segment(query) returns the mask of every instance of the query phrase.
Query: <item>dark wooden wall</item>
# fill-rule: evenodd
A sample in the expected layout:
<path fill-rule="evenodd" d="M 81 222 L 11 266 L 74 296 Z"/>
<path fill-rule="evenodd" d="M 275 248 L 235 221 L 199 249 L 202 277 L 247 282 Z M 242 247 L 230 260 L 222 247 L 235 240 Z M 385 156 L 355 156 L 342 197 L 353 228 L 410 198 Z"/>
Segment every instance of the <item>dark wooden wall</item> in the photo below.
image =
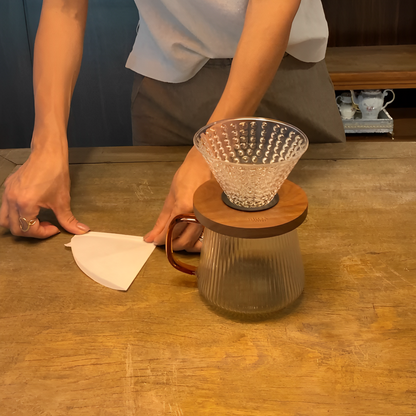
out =
<path fill-rule="evenodd" d="M 330 31 L 329 46 L 364 46 L 385 45 L 416 44 L 416 0 L 322 0 Z"/>

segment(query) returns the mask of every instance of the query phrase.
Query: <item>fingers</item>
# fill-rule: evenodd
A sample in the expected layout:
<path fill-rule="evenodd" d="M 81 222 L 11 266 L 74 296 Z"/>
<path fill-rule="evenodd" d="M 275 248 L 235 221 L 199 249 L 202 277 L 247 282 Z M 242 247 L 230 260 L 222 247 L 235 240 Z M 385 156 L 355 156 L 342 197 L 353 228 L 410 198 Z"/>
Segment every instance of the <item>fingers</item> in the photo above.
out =
<path fill-rule="evenodd" d="M 54 210 L 57 219 L 62 227 L 67 231 L 73 234 L 79 235 L 80 234 L 84 234 L 91 230 L 88 226 L 78 221 L 73 214 L 69 206 L 64 208 Z"/>
<path fill-rule="evenodd" d="M 198 238 L 201 236 L 203 230 L 203 226 L 198 224 L 188 224 L 181 234 L 177 238 L 173 240 L 173 244 L 172 246 L 174 251 L 178 251 L 185 250 L 189 252 L 199 252 L 202 245 Z"/>
<path fill-rule="evenodd" d="M 188 249 L 187 248 L 187 252 L 192 253 L 200 253 L 201 251 L 202 246 L 202 242 L 198 240 L 192 248 Z"/>
<path fill-rule="evenodd" d="M 10 229 L 11 233 L 16 236 L 37 238 L 40 239 L 44 239 L 52 236 L 60 232 L 58 228 L 48 222 L 40 222 L 37 218 L 37 214 L 36 210 L 28 211 L 25 213 L 18 213 L 17 209 L 8 209 L 8 219 L 6 227 Z M 22 230 L 21 224 L 24 228 Z"/>
<path fill-rule="evenodd" d="M 165 223 L 164 227 L 161 232 L 154 237 L 153 242 L 156 245 L 163 245 L 165 244 L 166 236 L 168 229 L 169 225 L 173 219 L 176 215 L 177 214 L 173 215 L 165 221 Z M 172 239 L 174 240 L 178 238 L 187 228 L 187 224 L 185 223 L 181 223 L 183 224 L 178 224 L 174 227 Z"/>
<path fill-rule="evenodd" d="M 164 238 L 160 242 L 160 238 L 155 242 L 155 238 L 164 232 L 166 236 L 166 234 L 167 226 L 170 222 L 173 217 L 172 214 L 172 207 L 174 203 L 174 197 L 170 191 L 164 203 L 164 205 L 160 214 L 153 229 L 144 236 L 144 241 L 158 245 L 164 244 Z"/>
<path fill-rule="evenodd" d="M 25 237 L 29 237 L 41 239 L 45 239 L 57 234 L 61 231 L 55 226 L 48 222 L 41 222 L 38 220 L 32 227 L 31 225 L 27 232 L 23 232 L 19 226 L 20 233 L 15 232 L 17 231 L 11 230 L 13 235 Z"/>
<path fill-rule="evenodd" d="M 192 204 L 190 207 L 184 206 L 186 205 L 178 206 L 175 202 L 175 198 L 171 189 L 165 201 L 164 205 L 160 214 L 152 231 L 146 234 L 143 240 L 147 242 L 152 242 L 156 245 L 164 245 L 168 228 L 173 218 L 179 214 L 192 212 Z M 183 231 L 186 227 L 186 224 L 178 224 L 174 230 L 173 239 L 177 238 Z"/>
<path fill-rule="evenodd" d="M 40 208 L 19 207 L 15 204 L 9 203 L 4 196 L 0 210 L 0 225 L 9 229 L 13 235 L 23 237 L 29 237 L 41 239 L 45 239 L 57 234 L 61 231 L 49 222 L 45 221 L 40 222 L 37 217 Z M 55 212 L 58 220 L 63 227 L 68 231 L 74 234 L 82 234 L 90 230 L 89 228 L 76 220 L 69 208 Z"/>
<path fill-rule="evenodd" d="M 200 252 L 202 244 L 199 240 L 203 230 L 203 225 L 182 223 L 175 226 L 172 237 L 173 241 L 173 250 L 178 251 L 185 250 L 189 252 Z M 173 218 L 177 215 L 176 210 L 172 211 L 169 199 L 170 195 L 168 195 L 167 199 L 152 231 L 151 231 L 144 236 L 144 241 L 151 243 L 152 242 L 156 245 L 164 245 L 165 243 L 167 231 L 169 225 Z"/>
<path fill-rule="evenodd" d="M 70 208 L 70 182 L 67 157 L 59 157 L 59 151 L 55 159 L 49 152 L 32 152 L 30 158 L 13 174 L 6 180 L 2 206 L 0 210 L 0 224 L 9 228 L 13 235 L 40 238 L 46 238 L 59 232 L 58 228 L 47 222 L 38 222 L 37 216 L 41 208 L 51 209 L 64 229 L 73 234 L 82 234 L 89 231 L 89 227 L 79 222 L 74 216 Z M 26 218 L 19 224 L 19 218 Z"/>

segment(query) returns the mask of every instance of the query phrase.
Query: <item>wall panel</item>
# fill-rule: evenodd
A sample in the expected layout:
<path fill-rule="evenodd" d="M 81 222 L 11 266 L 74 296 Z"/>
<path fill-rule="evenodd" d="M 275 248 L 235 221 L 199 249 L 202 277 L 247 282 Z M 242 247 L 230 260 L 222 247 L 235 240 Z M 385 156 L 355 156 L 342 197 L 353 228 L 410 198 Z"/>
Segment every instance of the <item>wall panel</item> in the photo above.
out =
<path fill-rule="evenodd" d="M 23 147 L 29 147 L 33 128 L 34 115 L 33 103 L 31 59 L 27 34 L 24 8 L 22 0 L 0 0 L 0 148 Z"/>
<path fill-rule="evenodd" d="M 322 0 L 329 26 L 330 31 L 329 46 L 361 46 L 384 45 L 407 44 L 416 44 L 416 1 L 410 0 Z"/>
<path fill-rule="evenodd" d="M 133 73 L 124 66 L 134 41 L 138 19 L 138 14 L 133 0 L 90 0 L 84 46 L 84 53 L 79 77 L 74 92 L 68 129 L 68 140 L 70 146 L 100 146 L 131 145 L 130 97 Z M 25 0 L 30 51 L 33 51 L 35 37 L 40 15 L 42 0 Z"/>

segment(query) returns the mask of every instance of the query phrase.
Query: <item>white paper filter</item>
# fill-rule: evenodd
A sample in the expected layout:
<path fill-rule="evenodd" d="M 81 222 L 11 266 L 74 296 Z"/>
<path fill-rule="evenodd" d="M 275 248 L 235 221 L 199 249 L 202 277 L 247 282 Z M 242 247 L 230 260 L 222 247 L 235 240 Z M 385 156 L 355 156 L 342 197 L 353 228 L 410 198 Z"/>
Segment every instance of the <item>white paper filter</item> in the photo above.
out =
<path fill-rule="evenodd" d="M 85 274 L 98 283 L 112 289 L 126 291 L 129 287 L 155 248 L 155 245 L 144 242 L 142 237 L 96 232 L 91 232 L 81 235 L 76 235 L 72 238 L 70 243 L 64 246 L 70 247 L 75 261 L 79 267 Z"/>

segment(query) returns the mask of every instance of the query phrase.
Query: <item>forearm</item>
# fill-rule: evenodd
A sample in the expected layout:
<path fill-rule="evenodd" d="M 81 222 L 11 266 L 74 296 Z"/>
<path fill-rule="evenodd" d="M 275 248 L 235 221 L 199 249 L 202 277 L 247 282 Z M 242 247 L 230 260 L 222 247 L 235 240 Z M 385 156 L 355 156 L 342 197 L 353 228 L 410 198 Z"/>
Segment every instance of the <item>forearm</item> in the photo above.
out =
<path fill-rule="evenodd" d="M 32 148 L 44 148 L 49 146 L 60 145 L 66 148 L 66 132 L 72 95 L 81 64 L 83 48 L 83 41 L 87 14 L 88 0 L 44 0 L 40 21 L 35 43 L 33 76 L 35 105 L 35 125 L 32 143 Z"/>
<path fill-rule="evenodd" d="M 286 49 L 292 24 L 301 0 L 250 0 L 248 6 L 243 30 L 232 65 L 228 81 L 221 98 L 209 121 L 216 121 L 221 119 L 253 115 L 272 81 L 279 66 Z"/>

